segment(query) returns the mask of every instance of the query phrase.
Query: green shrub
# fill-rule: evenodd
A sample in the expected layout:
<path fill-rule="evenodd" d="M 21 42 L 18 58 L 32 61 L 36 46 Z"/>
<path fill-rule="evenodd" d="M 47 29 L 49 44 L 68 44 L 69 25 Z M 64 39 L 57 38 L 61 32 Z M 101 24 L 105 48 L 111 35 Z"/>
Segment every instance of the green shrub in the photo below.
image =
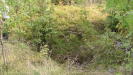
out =
<path fill-rule="evenodd" d="M 47 39 L 49 43 L 49 45 L 51 48 L 51 55 L 52 55 L 51 57 L 58 61 L 62 62 L 69 58 L 69 57 L 71 58 L 75 58 L 77 55 L 80 59 L 80 57 L 85 55 L 79 53 L 83 50 L 79 48 L 82 46 L 84 46 L 84 41 L 88 35 L 92 35 L 96 33 L 96 32 L 93 28 L 89 21 L 89 19 L 88 21 L 86 17 L 87 15 L 87 11 L 83 10 L 85 9 L 80 8 L 80 10 L 74 9 L 73 7 L 73 10 L 71 10 L 67 9 L 67 12 L 62 13 L 58 13 L 58 11 L 55 11 L 56 17 L 59 17 L 56 20 L 55 26 L 56 30 L 56 33 L 53 34 Z M 73 12 L 76 12 L 74 15 Z M 64 15 L 65 14 L 67 15 Z"/>
<path fill-rule="evenodd" d="M 131 20 L 131 18 L 128 18 L 130 16 L 128 15 L 132 15 L 130 14 L 126 14 L 131 12 L 130 11 L 133 9 L 132 4 L 133 6 L 132 1 L 133 0 L 116 0 L 118 1 L 114 0 L 107 0 L 107 10 L 112 18 L 111 17 L 111 22 L 115 23 L 118 19 L 118 23 L 116 24 L 115 25 L 110 23 L 110 28 L 115 28 L 113 29 L 117 28 L 119 32 L 123 33 L 124 32 L 128 32 L 128 30 L 131 30 L 127 28 L 131 28 L 131 25 L 129 24 Z M 126 21 L 127 17 L 128 19 L 128 22 L 127 19 Z"/>
<path fill-rule="evenodd" d="M 116 25 L 112 28 L 115 29 L 117 28 L 118 32 L 119 32 L 121 37 L 123 37 L 120 39 L 124 42 L 123 43 L 122 47 L 126 49 L 124 50 L 129 50 L 123 53 L 125 54 L 121 54 L 123 55 L 126 54 L 126 57 L 124 57 L 124 61 L 126 58 L 126 64 L 129 63 L 128 65 L 132 66 L 130 64 L 131 60 L 129 61 L 127 60 L 131 58 L 132 57 L 127 57 L 132 54 L 132 48 L 133 47 L 132 40 L 133 42 L 132 38 L 133 34 L 132 29 L 133 31 L 133 24 L 132 26 L 133 22 L 132 23 L 133 16 L 133 12 L 132 14 L 133 6 L 133 1 L 131 0 L 107 0 L 107 7 L 108 11 L 112 18 L 110 22 L 115 23 L 115 22 L 117 19 L 119 23 L 115 24 Z M 111 27 L 109 28 L 111 28 L 113 24 L 110 23 Z M 115 18 L 116 20 L 113 19 Z M 131 53 L 131 54 L 127 54 L 130 53 Z"/>

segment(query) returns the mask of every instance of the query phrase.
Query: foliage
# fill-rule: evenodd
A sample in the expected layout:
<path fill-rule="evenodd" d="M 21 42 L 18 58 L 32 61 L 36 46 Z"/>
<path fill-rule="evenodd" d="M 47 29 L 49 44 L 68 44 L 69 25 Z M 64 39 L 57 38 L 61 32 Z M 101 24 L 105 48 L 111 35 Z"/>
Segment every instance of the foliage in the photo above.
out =
<path fill-rule="evenodd" d="M 81 52 L 80 51 L 80 46 L 84 44 L 85 35 L 86 37 L 88 33 L 89 34 L 91 35 L 95 33 L 95 32 L 86 17 L 87 17 L 86 11 L 82 8 L 76 8 L 71 6 L 71 10 L 67 9 L 65 12 L 63 9 L 61 14 L 59 9 L 55 9 L 54 15 L 56 16 L 56 21 L 55 25 L 54 25 L 56 29 L 56 33 L 52 34 L 48 39 L 49 45 L 51 48 L 52 53 L 51 54 L 53 58 L 54 56 L 54 59 L 63 59 L 58 61 L 64 61 L 65 58 L 73 57 L 71 56 L 76 57 L 77 53 Z M 76 10 L 78 12 L 74 14 L 73 14 Z M 76 48 L 78 49 L 75 49 Z"/>
<path fill-rule="evenodd" d="M 54 19 L 53 18 L 50 14 L 50 12 L 51 10 L 48 11 L 47 10 L 45 15 L 40 15 L 42 16 L 38 18 L 34 21 L 30 21 L 32 22 L 30 23 L 32 27 L 30 33 L 31 31 L 31 35 L 29 32 L 30 36 L 29 35 L 27 39 L 30 39 L 28 40 L 33 39 L 31 40 L 32 42 L 36 47 L 37 45 L 37 50 L 39 51 L 41 46 L 45 45 L 47 41 L 46 39 L 48 35 L 54 31 L 53 27 L 54 23 Z"/>
<path fill-rule="evenodd" d="M 78 64 L 81 65 L 86 63 L 89 64 L 94 63 L 106 66 L 116 66 L 124 64 L 128 62 L 128 52 L 130 52 L 132 48 L 133 43 L 131 42 L 133 41 L 132 36 L 133 23 L 132 21 L 133 17 L 133 13 L 132 0 L 130 0 L 132 2 L 128 2 L 129 0 L 107 0 L 107 10 L 106 8 L 107 13 L 106 14 L 103 10 L 104 8 L 96 6 L 97 7 L 83 7 L 79 6 L 69 5 L 70 2 L 70 4 L 74 1 L 74 5 L 76 2 L 77 4 L 83 1 L 83 0 L 56 0 L 52 0 L 52 2 L 59 5 L 56 5 L 52 4 L 50 0 L 9 0 L 8 3 L 11 8 L 10 7 L 10 12 L 11 18 L 5 22 L 5 32 L 9 32 L 10 33 L 10 37 L 12 37 L 16 40 L 22 41 L 29 44 L 29 45 L 33 50 L 38 51 L 34 53 L 39 53 L 39 58 L 41 59 L 37 62 L 42 62 L 42 57 L 50 57 L 55 60 L 59 62 L 63 63 L 68 60 L 70 60 L 74 61 L 74 64 Z M 63 2 L 64 5 L 60 5 L 60 1 Z"/>
<path fill-rule="evenodd" d="M 131 71 L 132 70 L 131 65 L 132 67 L 132 59 L 133 61 L 132 56 L 132 46 L 133 48 L 132 40 L 133 42 L 132 38 L 133 34 L 132 35 L 133 31 L 132 33 L 133 27 L 132 23 L 133 24 L 132 20 L 133 18 L 132 14 L 133 15 L 132 11 L 133 9 L 133 0 L 116 0 L 118 1 L 114 0 L 107 0 L 107 8 L 108 8 L 110 13 L 112 17 L 117 19 L 117 20 L 120 22 L 116 24 L 115 27 L 115 28 L 119 28 L 117 29 L 121 31 L 118 31 L 122 34 L 120 35 L 126 35 L 122 38 L 125 38 L 124 41 L 128 41 L 129 42 L 125 43 L 125 47 L 129 48 L 128 52 L 127 50 L 127 55 L 125 59 L 127 59 L 126 68 L 128 65 L 128 69 L 126 69 Z M 122 33 L 125 32 L 127 33 Z M 130 45 L 130 49 L 129 47 Z M 114 20 L 113 21 L 114 23 Z"/>
<path fill-rule="evenodd" d="M 110 28 L 119 28 L 117 29 L 121 32 L 125 31 L 123 32 L 128 31 L 131 29 L 129 28 L 132 28 L 130 24 L 129 23 L 131 22 L 128 22 L 132 20 L 132 18 L 128 16 L 130 15 L 131 16 L 132 15 L 130 12 L 132 11 L 133 7 L 132 8 L 133 3 L 132 5 L 132 0 L 116 0 L 118 1 L 114 0 L 107 0 L 107 7 L 108 11 L 110 14 L 110 15 L 112 18 L 111 17 L 112 21 L 111 22 L 115 23 L 115 21 L 117 21 L 119 22 L 114 25 L 113 26 L 113 27 L 111 26 L 113 25 L 109 25 L 112 27 Z M 125 19 L 129 18 L 128 19 L 128 20 Z M 127 14 L 129 13 L 130 13 L 131 14 Z"/>

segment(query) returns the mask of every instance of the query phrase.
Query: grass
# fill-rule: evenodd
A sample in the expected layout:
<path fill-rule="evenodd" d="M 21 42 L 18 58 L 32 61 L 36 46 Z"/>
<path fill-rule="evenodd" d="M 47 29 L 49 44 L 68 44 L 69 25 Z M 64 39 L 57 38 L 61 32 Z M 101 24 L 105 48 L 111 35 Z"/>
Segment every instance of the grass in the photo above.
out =
<path fill-rule="evenodd" d="M 0 58 L 0 75 L 111 75 L 111 74 L 105 71 L 99 71 L 101 72 L 94 70 L 96 71 L 90 71 L 79 69 L 70 65 L 71 64 L 61 64 L 57 63 L 51 59 L 49 58 L 47 58 L 43 56 L 39 53 L 36 53 L 32 51 L 29 47 L 22 43 L 16 42 L 18 43 L 5 43 L 4 46 L 5 47 L 4 50 L 6 50 L 7 65 L 8 67 L 7 72 L 3 67 L 3 61 L 1 57 Z"/>
<path fill-rule="evenodd" d="M 57 25 L 58 25 L 57 27 L 62 30 L 63 28 L 63 30 L 68 28 L 71 27 L 75 26 L 77 23 L 77 22 L 81 21 L 81 14 L 83 17 L 83 13 L 85 10 L 86 14 L 85 15 L 88 21 L 91 21 L 89 22 L 96 24 L 94 25 L 98 25 L 102 23 L 101 22 L 105 21 L 106 18 L 108 14 L 104 12 L 105 8 L 105 6 L 102 6 L 100 7 L 96 5 L 94 5 L 87 7 L 81 7 L 70 5 L 72 6 L 66 5 L 64 6 L 60 5 L 56 5 L 54 8 L 55 10 L 53 14 L 52 15 L 56 18 L 58 23 Z"/>

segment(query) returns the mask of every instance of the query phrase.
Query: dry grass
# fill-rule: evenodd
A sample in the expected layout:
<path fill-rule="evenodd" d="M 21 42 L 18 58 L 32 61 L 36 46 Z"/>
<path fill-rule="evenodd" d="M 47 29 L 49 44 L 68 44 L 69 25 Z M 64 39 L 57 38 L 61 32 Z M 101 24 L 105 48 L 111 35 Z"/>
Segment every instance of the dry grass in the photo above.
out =
<path fill-rule="evenodd" d="M 91 22 L 92 23 L 96 23 L 97 25 L 100 21 L 100 23 L 105 20 L 108 14 L 104 12 L 105 8 L 105 7 L 104 5 L 100 7 L 96 5 L 92 5 L 88 7 L 87 6 L 85 7 L 81 7 L 70 5 L 72 6 L 65 5 L 67 6 L 58 5 L 56 7 L 55 5 L 55 10 L 53 14 L 53 15 L 57 20 L 58 24 L 56 25 L 60 26 L 57 28 L 62 29 L 66 29 L 70 27 L 72 27 L 76 25 L 76 21 L 77 22 L 81 21 L 81 16 L 82 16 L 84 15 L 80 12 L 86 11 L 86 14 L 87 20 Z"/>
<path fill-rule="evenodd" d="M 2 57 L 0 60 L 1 61 L 0 66 L 0 75 L 111 75 L 111 74 L 105 71 L 87 71 L 81 70 L 77 68 L 73 69 L 71 65 L 70 68 L 68 68 L 69 64 L 65 65 L 66 66 L 57 63 L 51 59 L 50 58 L 46 58 L 42 56 L 40 56 L 40 53 L 35 53 L 32 51 L 31 51 L 29 47 L 22 43 L 17 43 L 13 44 L 9 43 L 5 43 L 6 57 L 8 61 L 8 70 L 6 73 L 5 69 L 2 68 L 3 64 Z"/>
<path fill-rule="evenodd" d="M 108 14 L 104 12 L 105 8 L 104 4 L 103 6 L 92 5 L 88 7 L 87 6 L 85 7 L 79 7 L 71 5 L 72 6 L 65 5 L 67 6 L 59 6 L 59 5 L 55 7 L 55 12 L 56 16 L 65 17 L 72 18 L 76 18 L 79 19 L 77 17 L 81 18 L 79 17 L 81 12 L 79 11 L 84 10 L 87 12 L 87 16 L 88 20 L 92 21 L 105 20 Z"/>

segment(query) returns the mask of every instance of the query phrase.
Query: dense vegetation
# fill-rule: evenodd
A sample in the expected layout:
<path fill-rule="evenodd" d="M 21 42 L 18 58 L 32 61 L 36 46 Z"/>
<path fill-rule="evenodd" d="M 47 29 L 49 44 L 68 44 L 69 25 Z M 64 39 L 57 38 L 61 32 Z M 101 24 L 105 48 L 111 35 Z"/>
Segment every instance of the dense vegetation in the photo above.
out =
<path fill-rule="evenodd" d="M 133 16 L 133 0 L 103 0 L 99 2 L 99 0 L 88 0 L 88 1 L 97 3 L 89 6 L 85 6 L 87 3 L 87 0 L 8 0 L 7 4 L 10 8 L 9 16 L 10 14 L 10 19 L 6 20 L 4 26 L 4 33 L 9 33 L 9 39 L 6 41 L 17 40 L 19 43 L 20 49 L 14 49 L 16 53 L 15 57 L 19 56 L 19 52 L 27 56 L 23 59 L 21 56 L 17 62 L 17 58 L 12 59 L 10 54 L 8 67 L 9 71 L 14 72 L 15 70 L 23 74 L 24 71 L 21 69 L 17 69 L 19 65 L 18 64 L 16 69 L 14 63 L 23 63 L 22 61 L 25 59 L 31 64 L 38 65 L 38 64 L 45 65 L 47 65 L 43 62 L 51 60 L 59 64 L 68 64 L 77 68 L 79 66 L 86 70 L 92 69 L 96 69 L 101 66 L 106 70 L 113 68 L 118 75 L 122 75 L 118 72 L 120 72 L 124 75 L 124 74 L 128 75 L 132 70 L 133 62 L 132 64 L 133 38 L 133 20 L 132 22 Z M 13 48 L 17 48 L 15 44 L 7 43 L 7 47 L 13 46 Z M 76 75 L 74 74 L 84 75 L 83 73 L 79 73 L 76 71 L 75 73 L 71 73 L 66 75 Z M 38 75 L 42 71 L 36 72 L 36 70 L 34 75 Z M 122 71 L 119 71 L 120 67 L 123 67 Z M 60 73 L 52 72 L 57 75 Z M 25 60 L 23 66 L 27 63 Z M 39 65 L 38 69 L 41 69 L 40 65 Z M 14 70 L 9 69 L 14 67 Z M 88 75 L 87 72 L 85 75 Z M 103 75 L 105 74 L 100 74 Z"/>

